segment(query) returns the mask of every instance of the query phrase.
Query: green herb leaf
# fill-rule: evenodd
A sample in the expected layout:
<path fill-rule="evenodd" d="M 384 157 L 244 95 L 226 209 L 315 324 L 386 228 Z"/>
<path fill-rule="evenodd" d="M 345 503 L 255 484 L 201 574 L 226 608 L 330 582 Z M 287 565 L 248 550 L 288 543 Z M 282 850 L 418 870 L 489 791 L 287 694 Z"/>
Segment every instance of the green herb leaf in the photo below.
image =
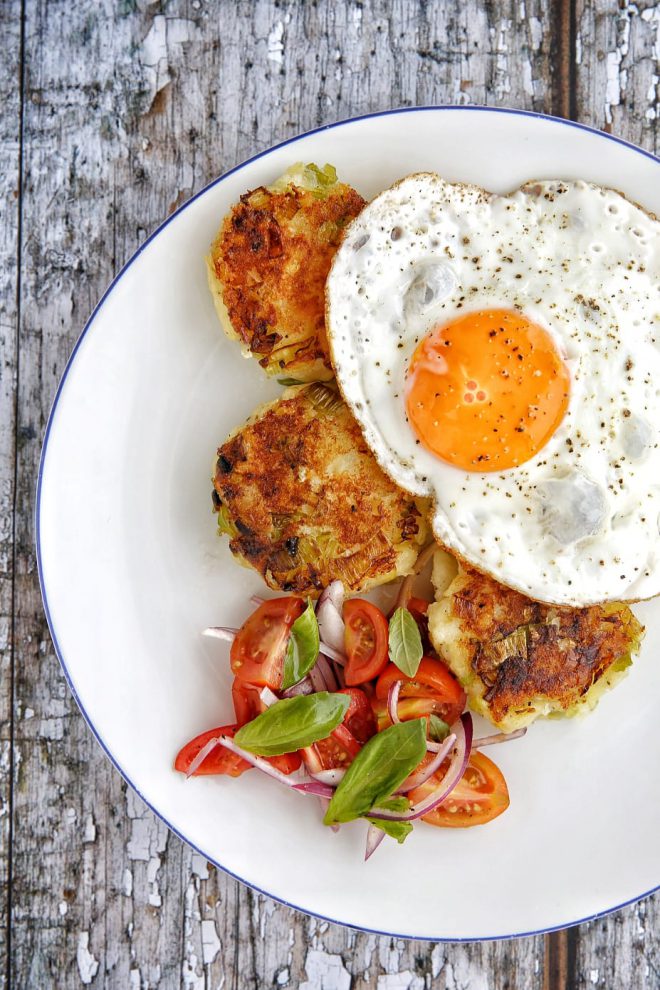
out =
<path fill-rule="evenodd" d="M 420 762 L 426 753 L 426 719 L 415 719 L 395 724 L 372 737 L 365 745 L 348 768 L 331 799 L 324 820 L 329 825 L 350 821 L 365 815 L 375 806 L 379 806 L 393 793 Z"/>
<path fill-rule="evenodd" d="M 423 655 L 423 649 L 420 632 L 416 621 L 408 609 L 404 608 L 398 608 L 391 617 L 389 624 L 389 658 L 407 677 L 412 677 L 416 674 Z"/>
<path fill-rule="evenodd" d="M 446 739 L 450 732 L 450 727 L 446 722 L 434 714 L 431 714 L 429 718 L 429 735 L 432 740 L 436 742 L 441 742 Z"/>
<path fill-rule="evenodd" d="M 396 839 L 399 844 L 403 843 L 413 829 L 412 822 L 404 822 L 381 820 L 367 817 L 367 821 L 374 825 L 393 838 Z"/>
<path fill-rule="evenodd" d="M 410 809 L 411 805 L 410 801 L 407 797 L 403 796 L 394 796 L 381 801 L 378 806 L 379 809 L 395 812 L 404 812 Z"/>
<path fill-rule="evenodd" d="M 285 690 L 302 680 L 316 662 L 319 652 L 320 643 L 318 625 L 313 605 L 310 600 L 305 611 L 295 621 L 292 626 L 284 662 L 282 689 Z"/>
<path fill-rule="evenodd" d="M 234 737 L 239 746 L 257 755 L 272 756 L 294 752 L 328 736 L 342 722 L 350 703 L 350 697 L 339 693 L 319 692 L 310 695 L 281 700 L 241 728 Z"/>

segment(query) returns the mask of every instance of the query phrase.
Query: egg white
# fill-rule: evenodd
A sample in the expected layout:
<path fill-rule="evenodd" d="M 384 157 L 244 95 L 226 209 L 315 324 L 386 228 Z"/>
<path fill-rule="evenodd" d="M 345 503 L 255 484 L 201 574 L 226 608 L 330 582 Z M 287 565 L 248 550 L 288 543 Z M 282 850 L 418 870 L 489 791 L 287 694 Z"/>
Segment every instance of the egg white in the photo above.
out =
<path fill-rule="evenodd" d="M 406 491 L 434 498 L 432 524 L 436 538 L 458 555 L 508 585 L 542 601 L 570 605 L 647 598 L 660 593 L 660 222 L 617 192 L 580 181 L 532 181 L 507 196 L 495 196 L 475 186 L 452 184 L 429 172 L 407 177 L 377 197 L 351 224 L 328 277 L 326 326 L 338 383 L 381 467 Z M 467 472 L 443 462 L 421 446 L 407 420 L 404 399 L 405 374 L 415 346 L 431 329 L 466 313 L 485 308 L 517 309 L 549 332 L 570 370 L 571 390 L 567 413 L 552 438 L 532 460 L 502 473 Z"/>

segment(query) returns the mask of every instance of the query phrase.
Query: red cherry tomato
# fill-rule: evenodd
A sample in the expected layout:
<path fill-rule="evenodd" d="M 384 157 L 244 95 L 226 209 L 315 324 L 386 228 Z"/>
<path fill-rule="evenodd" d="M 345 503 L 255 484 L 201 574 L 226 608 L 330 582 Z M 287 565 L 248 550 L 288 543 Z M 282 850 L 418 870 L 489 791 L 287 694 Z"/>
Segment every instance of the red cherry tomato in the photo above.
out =
<path fill-rule="evenodd" d="M 464 776 L 445 801 L 437 808 L 424 817 L 423 821 L 439 827 L 469 827 L 486 823 L 501 815 L 509 806 L 509 795 L 505 779 L 498 767 L 487 757 L 477 750 L 471 754 Z M 437 786 L 443 774 L 435 774 L 423 784 L 411 791 L 407 795 L 415 805 L 427 797 Z"/>
<path fill-rule="evenodd" d="M 416 620 L 427 614 L 428 608 L 430 603 L 426 600 L 421 598 L 411 597 L 408 601 L 407 606 L 406 606 Z"/>
<path fill-rule="evenodd" d="M 292 625 L 303 612 L 305 605 L 302 599 L 294 597 L 286 597 L 266 601 L 257 608 L 241 627 L 231 647 L 230 660 L 233 673 L 240 680 L 263 687 L 267 686 L 276 691 L 281 687 L 285 654 Z"/>
<path fill-rule="evenodd" d="M 368 697 L 360 688 L 346 688 L 339 692 L 350 697 L 350 703 L 342 724 L 349 730 L 354 738 L 363 746 L 377 731 L 376 723 Z"/>
<path fill-rule="evenodd" d="M 235 678 L 232 685 L 232 697 L 237 723 L 241 726 L 252 720 L 265 709 L 260 697 L 260 688 L 247 682 Z"/>
<path fill-rule="evenodd" d="M 224 747 L 217 745 L 207 756 L 192 776 L 223 774 L 238 778 L 246 770 L 253 768 L 251 764 Z M 195 737 L 182 748 L 175 758 L 174 769 L 186 773 L 195 758 L 210 739 L 222 735 L 233 737 L 241 726 L 234 724 L 211 729 Z M 287 775 L 298 769 L 301 763 L 301 757 L 299 752 L 267 758 L 274 767 Z"/>
<path fill-rule="evenodd" d="M 217 746 L 208 755 L 196 770 L 194 776 L 217 774 L 226 774 L 237 778 L 246 770 L 251 768 L 251 764 L 232 752 L 221 746 Z M 176 757 L 174 765 L 175 769 L 186 774 L 190 766 L 203 747 L 213 738 L 220 735 L 233 737 L 240 726 L 236 725 L 226 725 L 206 731 L 195 737 L 182 748 Z"/>
<path fill-rule="evenodd" d="M 457 719 L 464 709 L 466 701 L 465 691 L 446 665 L 438 659 L 424 655 L 414 678 L 408 678 L 391 662 L 378 679 L 376 686 L 376 699 L 386 701 L 392 683 L 398 680 L 403 680 L 399 696 L 400 700 L 398 712 L 401 719 L 418 717 L 432 712 L 451 725 Z M 425 699 L 428 711 L 423 711 L 421 707 L 409 706 L 410 712 L 406 714 L 407 710 L 404 706 L 406 699 Z"/>
<path fill-rule="evenodd" d="M 345 679 L 348 686 L 360 685 L 378 676 L 386 666 L 388 659 L 388 623 L 383 613 L 374 604 L 362 599 L 350 599 L 344 604 L 343 615 L 345 626 L 345 641 L 348 660 L 345 669 Z"/>
<path fill-rule="evenodd" d="M 433 714 L 446 721 L 447 708 L 443 703 L 430 696 L 399 699 L 398 708 L 398 715 L 401 722 L 429 716 Z M 372 709 L 376 718 L 379 732 L 389 727 L 392 723 L 389 714 L 387 700 L 375 698 L 372 701 Z"/>
<path fill-rule="evenodd" d="M 350 703 L 342 724 L 335 729 L 327 739 L 319 741 L 310 748 L 314 751 L 309 758 L 310 769 L 332 769 L 349 765 L 369 738 L 376 733 L 376 721 L 369 700 L 362 690 L 356 688 L 348 688 L 338 692 L 350 696 Z M 314 766 L 317 759 L 320 766 Z"/>

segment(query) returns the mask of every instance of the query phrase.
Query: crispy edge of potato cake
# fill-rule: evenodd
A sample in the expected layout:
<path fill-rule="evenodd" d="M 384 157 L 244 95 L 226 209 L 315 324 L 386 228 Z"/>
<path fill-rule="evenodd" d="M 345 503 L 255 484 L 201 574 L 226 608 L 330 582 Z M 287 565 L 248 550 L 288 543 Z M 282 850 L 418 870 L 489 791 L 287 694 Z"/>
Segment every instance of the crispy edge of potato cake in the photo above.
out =
<path fill-rule="evenodd" d="M 625 674 L 641 644 L 644 629 L 625 603 L 614 603 L 578 608 L 553 606 L 536 602 L 471 568 L 460 566 L 454 579 L 445 567 L 439 574 L 435 603 L 429 607 L 429 630 L 432 643 L 466 689 L 469 706 L 506 732 L 526 726 L 540 716 L 569 716 L 593 710 L 605 690 L 614 686 Z"/>
<path fill-rule="evenodd" d="M 425 502 L 399 490 L 381 470 L 364 441 L 360 429 L 334 387 L 317 383 L 285 390 L 281 398 L 258 409 L 243 426 L 234 431 L 218 450 L 213 481 L 213 496 L 220 532 L 230 536 L 230 550 L 243 563 L 258 571 L 271 589 L 291 593 L 315 595 L 332 580 L 339 577 L 350 592 L 362 591 L 411 572 L 428 534 Z"/>
<path fill-rule="evenodd" d="M 321 169 L 314 165 L 295 164 L 270 187 L 260 187 L 243 195 L 225 218 L 206 258 L 208 281 L 220 322 L 228 338 L 241 341 L 244 357 L 256 356 L 267 374 L 289 376 L 301 381 L 330 380 L 333 376 L 325 331 L 325 279 L 346 227 L 366 203 L 352 187 L 337 181 L 335 169 L 328 165 Z"/>

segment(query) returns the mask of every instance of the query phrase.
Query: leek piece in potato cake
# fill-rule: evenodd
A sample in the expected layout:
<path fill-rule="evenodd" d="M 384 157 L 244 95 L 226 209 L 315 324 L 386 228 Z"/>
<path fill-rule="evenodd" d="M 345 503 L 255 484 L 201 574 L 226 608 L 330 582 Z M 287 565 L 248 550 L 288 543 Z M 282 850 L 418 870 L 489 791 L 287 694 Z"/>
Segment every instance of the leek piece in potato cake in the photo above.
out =
<path fill-rule="evenodd" d="M 245 356 L 255 355 L 268 374 L 289 377 L 300 381 L 329 380 L 333 377 L 325 332 L 325 282 L 333 258 L 347 225 L 362 209 L 365 201 L 353 188 L 338 181 L 334 167 L 296 164 L 271 186 L 258 188 L 245 194 L 225 218 L 207 259 L 209 284 L 223 329 L 230 338 L 241 340 Z"/>
<path fill-rule="evenodd" d="M 644 629 L 626 605 L 616 603 L 580 608 L 550 606 L 535 601 L 470 568 L 459 566 L 457 575 L 447 588 L 439 587 L 436 602 L 429 607 L 429 633 L 434 647 L 459 679 L 467 693 L 469 706 L 506 732 L 526 726 L 540 716 L 575 714 L 593 709 L 604 692 L 622 678 L 640 644 Z"/>
<path fill-rule="evenodd" d="M 260 409 L 219 448 L 215 470 L 213 498 L 220 532 L 229 534 L 231 550 L 240 561 L 255 568 L 273 590 L 313 595 L 335 579 L 341 579 L 349 592 L 364 590 L 410 572 L 427 537 L 426 504 L 397 488 L 378 465 L 365 442 L 359 428 L 334 386 L 317 383 L 285 390 L 281 398 Z"/>

